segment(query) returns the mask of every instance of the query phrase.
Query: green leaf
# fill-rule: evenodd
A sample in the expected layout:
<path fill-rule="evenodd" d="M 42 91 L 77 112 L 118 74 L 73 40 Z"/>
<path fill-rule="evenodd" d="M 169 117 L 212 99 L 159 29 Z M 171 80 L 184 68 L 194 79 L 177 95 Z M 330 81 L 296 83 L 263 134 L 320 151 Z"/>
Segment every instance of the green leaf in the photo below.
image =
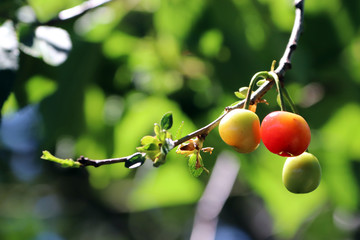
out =
<path fill-rule="evenodd" d="M 166 131 L 166 136 L 165 134 L 166 138 L 167 139 L 171 139 L 172 141 L 172 134 L 170 132 Z"/>
<path fill-rule="evenodd" d="M 154 132 L 156 135 L 157 137 L 160 133 L 160 125 L 156 123 L 154 125 Z"/>
<path fill-rule="evenodd" d="M 167 131 L 165 130 L 161 130 L 159 134 L 160 135 L 157 135 L 158 138 L 162 143 L 165 142 L 166 137 L 167 133 Z"/>
<path fill-rule="evenodd" d="M 246 87 L 242 87 L 238 90 L 240 91 L 234 92 L 236 97 L 240 98 L 241 99 L 245 99 L 247 95 L 248 89 L 250 88 Z"/>
<path fill-rule="evenodd" d="M 197 153 L 193 153 L 195 154 L 190 155 L 188 162 L 188 165 L 190 173 L 195 177 L 199 177 L 202 173 L 204 169 L 203 168 L 203 164 L 201 155 Z"/>
<path fill-rule="evenodd" d="M 259 86 L 263 85 L 267 80 L 266 79 L 262 79 L 262 80 L 257 81 L 256 85 Z"/>
<path fill-rule="evenodd" d="M 234 92 L 235 96 L 240 99 L 243 99 L 247 96 L 245 96 L 241 93 L 237 91 L 238 92 Z"/>
<path fill-rule="evenodd" d="M 165 163 L 166 159 L 166 154 L 165 154 L 161 152 L 162 153 L 158 154 L 153 164 L 154 167 L 158 167 L 163 164 Z"/>
<path fill-rule="evenodd" d="M 144 163 L 146 159 L 145 160 L 145 155 L 140 153 L 139 153 L 137 154 L 136 154 L 131 157 L 125 161 L 125 167 L 128 168 L 133 169 L 131 168 L 136 168 L 140 166 Z"/>
<path fill-rule="evenodd" d="M 145 153 L 147 158 L 151 159 L 153 162 L 161 152 L 161 150 L 158 144 L 152 143 L 150 143 L 146 145 L 141 147 L 137 147 L 136 149 L 140 152 Z"/>
<path fill-rule="evenodd" d="M 150 151 L 159 150 L 159 146 L 158 145 L 154 143 L 151 143 L 146 145 L 145 144 L 144 148 L 146 151 Z"/>
<path fill-rule="evenodd" d="M 168 112 L 170 113 L 167 113 L 162 117 L 160 125 L 161 127 L 161 129 L 168 130 L 172 127 L 173 123 L 173 118 L 172 113 Z"/>
<path fill-rule="evenodd" d="M 157 144 L 159 143 L 157 138 L 153 136 L 144 136 L 141 140 L 141 145 L 145 146 L 146 145 L 153 143 Z"/>

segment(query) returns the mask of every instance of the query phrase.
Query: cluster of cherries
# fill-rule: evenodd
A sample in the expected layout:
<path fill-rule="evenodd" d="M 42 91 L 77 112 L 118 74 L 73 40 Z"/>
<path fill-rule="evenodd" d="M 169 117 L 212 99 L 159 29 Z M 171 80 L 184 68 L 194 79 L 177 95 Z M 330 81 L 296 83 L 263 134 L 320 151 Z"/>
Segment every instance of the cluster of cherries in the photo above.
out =
<path fill-rule="evenodd" d="M 240 153 L 249 153 L 255 150 L 259 145 L 261 140 L 267 149 L 273 153 L 287 158 L 284 165 L 282 173 L 282 180 L 286 188 L 293 193 L 307 193 L 316 189 L 320 183 L 321 175 L 321 168 L 318 159 L 312 154 L 307 151 L 311 138 L 311 134 L 310 129 L 305 119 L 301 116 L 297 114 L 285 111 L 278 111 L 272 112 L 265 117 L 260 126 L 260 120 L 255 112 L 245 109 L 234 109 L 227 113 L 220 122 L 219 127 L 219 132 L 221 137 L 224 142 L 233 147 Z"/>

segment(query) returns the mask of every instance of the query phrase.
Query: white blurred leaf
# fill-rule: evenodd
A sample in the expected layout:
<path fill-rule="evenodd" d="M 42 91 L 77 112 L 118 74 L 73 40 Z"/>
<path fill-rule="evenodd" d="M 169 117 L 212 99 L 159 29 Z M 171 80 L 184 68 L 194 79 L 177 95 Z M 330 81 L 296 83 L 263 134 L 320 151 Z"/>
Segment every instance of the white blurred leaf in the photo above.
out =
<path fill-rule="evenodd" d="M 20 46 L 22 51 L 31 56 L 41 58 L 48 64 L 53 66 L 57 66 L 63 63 L 67 58 L 69 53 L 72 48 L 71 40 L 68 32 L 60 28 L 47 26 L 38 26 L 35 30 L 33 37 L 33 41 L 29 44 L 23 43 Z"/>
<path fill-rule="evenodd" d="M 18 42 L 13 22 L 9 20 L 8 20 L 1 26 L 0 27 L 0 70 L 17 70 L 18 68 L 18 59 L 19 53 L 18 46 Z"/>

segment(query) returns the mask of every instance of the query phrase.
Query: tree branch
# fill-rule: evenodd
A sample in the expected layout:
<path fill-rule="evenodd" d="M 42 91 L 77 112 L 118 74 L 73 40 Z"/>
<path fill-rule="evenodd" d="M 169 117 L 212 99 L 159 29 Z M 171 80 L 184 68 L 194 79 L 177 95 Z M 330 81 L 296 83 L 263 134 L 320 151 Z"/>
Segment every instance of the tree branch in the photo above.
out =
<path fill-rule="evenodd" d="M 123 162 L 125 163 L 125 167 L 130 168 L 135 168 L 140 166 L 144 163 L 145 159 L 145 154 L 140 152 L 137 152 L 133 154 L 126 157 L 116 158 L 104 159 L 98 160 L 94 160 L 81 156 L 75 162 L 81 166 L 82 167 L 91 166 L 98 167 L 104 165 L 112 164 L 116 163 Z"/>
<path fill-rule="evenodd" d="M 298 44 L 298 40 L 302 31 L 304 16 L 303 11 L 304 13 L 304 0 L 295 0 L 295 18 L 293 28 L 287 46 L 283 55 L 279 62 L 279 66 L 278 67 L 275 71 L 278 75 L 281 80 L 284 76 L 286 71 L 290 69 L 291 69 L 291 58 L 292 54 L 296 49 Z"/>
<path fill-rule="evenodd" d="M 299 38 L 301 33 L 304 20 L 304 0 L 295 0 L 295 18 L 294 23 L 291 34 L 283 55 L 280 60 L 278 67 L 274 71 L 278 76 L 280 80 L 282 80 L 287 70 L 291 69 L 291 57 L 293 53 L 297 47 Z M 244 100 L 233 106 L 225 108 L 229 111 L 226 111 L 224 113 L 211 123 L 202 128 L 195 131 L 182 138 L 177 140 L 174 142 L 175 146 L 179 145 L 197 136 L 202 135 L 206 135 L 216 127 L 219 123 L 222 118 L 231 110 L 238 108 L 242 108 L 244 106 L 245 100 Z M 275 82 L 273 81 L 267 81 L 257 89 L 251 96 L 250 103 L 254 103 L 258 101 L 271 89 Z"/>
<path fill-rule="evenodd" d="M 277 68 L 273 72 L 278 75 L 279 80 L 283 80 L 285 74 L 287 70 L 291 69 L 291 56 L 297 47 L 299 38 L 301 33 L 304 20 L 304 0 L 294 0 L 295 8 L 295 19 L 291 34 L 283 55 L 280 60 Z M 145 154 L 138 152 L 126 157 L 98 160 L 92 160 L 83 156 L 79 157 L 76 161 L 69 161 L 69 159 L 62 160 L 52 156 L 48 156 L 42 157 L 45 159 L 59 162 L 66 166 L 69 165 L 77 167 L 82 166 L 91 166 L 98 167 L 103 165 L 121 162 L 125 162 L 125 167 L 127 161 L 137 155 L 141 155 L 141 161 L 145 160 Z M 242 108 L 246 101 L 244 100 L 233 106 L 226 107 L 224 113 L 212 122 L 205 126 L 173 142 L 173 148 L 195 137 L 205 138 L 219 123 L 222 118 L 230 111 L 237 108 Z M 63 11 L 55 18 L 46 23 L 49 24 L 53 22 L 67 20 L 79 16 L 92 9 L 100 6 L 111 1 L 112 0 L 90 0 L 78 6 Z M 251 94 L 250 105 L 259 102 L 266 92 L 270 90 L 275 83 L 274 80 L 269 79 L 265 83 L 260 86 L 255 92 Z M 141 165 L 142 163 L 135 162 L 134 167 Z"/>
<path fill-rule="evenodd" d="M 125 162 L 129 157 L 134 156 L 132 155 L 128 157 L 116 158 L 107 159 L 97 160 L 93 160 L 83 156 L 80 156 L 77 160 L 81 165 L 83 167 L 87 166 L 91 166 L 98 167 L 104 165 L 117 163 L 121 162 Z"/>

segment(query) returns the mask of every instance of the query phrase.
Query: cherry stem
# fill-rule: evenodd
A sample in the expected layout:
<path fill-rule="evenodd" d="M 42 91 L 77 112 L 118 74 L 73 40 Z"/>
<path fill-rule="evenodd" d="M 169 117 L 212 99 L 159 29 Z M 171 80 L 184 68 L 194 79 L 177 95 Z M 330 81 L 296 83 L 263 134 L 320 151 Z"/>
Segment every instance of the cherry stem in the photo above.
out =
<path fill-rule="evenodd" d="M 281 111 L 285 111 L 285 106 L 283 94 L 281 83 L 278 76 L 275 72 L 271 71 L 270 70 L 269 74 L 271 77 L 275 82 L 276 86 L 280 99 L 280 105 Z"/>
<path fill-rule="evenodd" d="M 283 95 L 286 100 L 290 106 L 291 109 L 293 113 L 299 114 L 298 113 L 298 112 L 296 108 L 295 104 L 289 94 L 285 87 L 281 90 L 283 90 Z"/>
<path fill-rule="evenodd" d="M 257 73 L 252 77 L 252 78 L 250 82 L 247 94 L 244 105 L 244 109 L 249 109 L 250 104 L 250 100 L 252 92 L 253 87 L 255 86 L 256 82 L 259 78 L 266 79 L 268 76 L 268 72 L 266 71 L 262 71 Z"/>

